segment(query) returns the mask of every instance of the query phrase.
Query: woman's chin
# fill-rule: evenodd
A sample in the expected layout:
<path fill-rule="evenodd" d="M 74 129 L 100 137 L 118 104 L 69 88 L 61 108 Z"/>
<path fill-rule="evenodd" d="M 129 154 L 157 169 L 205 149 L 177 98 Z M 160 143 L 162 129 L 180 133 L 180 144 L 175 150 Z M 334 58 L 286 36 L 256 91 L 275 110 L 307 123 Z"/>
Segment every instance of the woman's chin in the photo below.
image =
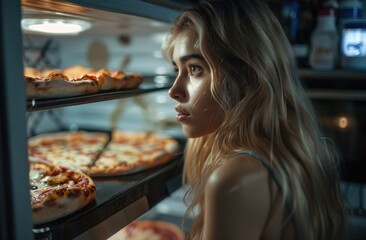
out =
<path fill-rule="evenodd" d="M 195 131 L 190 128 L 183 126 L 182 127 L 182 131 L 185 137 L 188 138 L 195 138 L 203 136 L 199 133 L 200 132 Z"/>

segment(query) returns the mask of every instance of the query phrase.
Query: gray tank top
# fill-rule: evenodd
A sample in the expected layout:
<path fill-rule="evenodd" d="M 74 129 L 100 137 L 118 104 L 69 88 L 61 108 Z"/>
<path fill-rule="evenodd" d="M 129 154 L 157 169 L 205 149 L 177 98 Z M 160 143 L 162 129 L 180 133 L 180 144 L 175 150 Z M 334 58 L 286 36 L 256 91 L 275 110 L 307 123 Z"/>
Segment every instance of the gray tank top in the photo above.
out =
<path fill-rule="evenodd" d="M 261 162 L 263 166 L 267 169 L 270 174 L 278 187 L 282 192 L 283 190 L 283 186 L 280 180 L 280 179 L 272 167 L 267 160 L 254 151 L 248 150 L 244 150 L 238 152 L 233 155 L 233 157 L 238 155 L 245 154 L 249 155 Z M 290 217 L 293 224 L 294 229 L 295 233 L 295 239 L 297 240 L 301 240 L 301 239 L 296 218 L 295 213 L 293 210 L 293 206 L 291 196 L 286 199 L 286 206 L 290 213 L 292 213 Z"/>

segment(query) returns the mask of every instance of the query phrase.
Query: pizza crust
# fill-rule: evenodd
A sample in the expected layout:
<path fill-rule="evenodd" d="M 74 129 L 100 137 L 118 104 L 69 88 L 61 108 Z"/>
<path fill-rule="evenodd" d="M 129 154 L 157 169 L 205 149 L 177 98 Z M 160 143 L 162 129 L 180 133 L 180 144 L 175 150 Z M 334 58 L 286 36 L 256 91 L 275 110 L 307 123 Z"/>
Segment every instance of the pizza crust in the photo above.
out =
<path fill-rule="evenodd" d="M 96 73 L 97 78 L 101 85 L 101 90 L 119 90 L 123 88 L 127 85 L 127 83 L 124 79 L 125 75 L 123 71 L 117 71 L 113 73 L 106 69 L 101 69 Z"/>
<path fill-rule="evenodd" d="M 91 202 L 95 198 L 96 194 L 96 187 L 92 188 L 79 190 L 74 190 L 74 194 L 78 194 L 80 197 L 75 197 L 71 199 L 67 196 L 62 196 L 58 202 L 63 202 L 59 206 L 57 203 L 53 205 L 44 206 L 38 207 L 32 207 L 32 213 L 33 225 L 37 225 L 53 221 L 60 218 L 67 216 L 83 208 Z"/>
<path fill-rule="evenodd" d="M 126 85 L 125 88 L 128 89 L 132 89 L 136 88 L 142 83 L 143 79 L 141 75 L 137 73 L 132 73 L 128 75 L 125 75 L 124 80 L 126 81 Z"/>
<path fill-rule="evenodd" d="M 43 77 L 41 71 L 37 70 L 39 69 L 29 67 L 25 67 L 27 68 L 24 68 L 24 76 L 35 78 L 41 78 Z"/>
<path fill-rule="evenodd" d="M 81 65 L 75 65 L 68 67 L 62 70 L 62 73 L 69 77 L 70 78 L 78 78 L 86 74 L 89 75 L 94 75 L 94 71 L 91 69 L 85 67 Z"/>
<path fill-rule="evenodd" d="M 67 76 L 60 73 L 51 73 L 48 78 L 43 78 L 25 77 L 26 87 L 26 94 L 28 98 L 34 98 L 38 99 L 49 98 L 53 98 L 68 97 L 98 93 L 100 89 L 100 85 L 98 81 L 94 78 L 87 76 L 83 76 L 83 78 L 71 80 L 69 80 Z"/>

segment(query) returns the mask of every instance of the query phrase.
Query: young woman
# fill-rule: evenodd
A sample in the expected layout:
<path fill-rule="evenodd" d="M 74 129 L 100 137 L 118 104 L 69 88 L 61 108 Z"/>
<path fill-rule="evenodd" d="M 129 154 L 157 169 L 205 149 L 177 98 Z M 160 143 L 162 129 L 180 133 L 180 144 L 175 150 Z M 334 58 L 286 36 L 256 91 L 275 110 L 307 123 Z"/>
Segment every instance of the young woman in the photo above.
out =
<path fill-rule="evenodd" d="M 177 121 L 181 124 L 184 135 L 189 139 L 186 147 L 184 171 L 193 199 L 189 211 L 194 208 L 200 210 L 191 229 L 191 238 L 208 240 L 265 239 L 275 240 L 300 239 L 312 240 L 321 239 L 343 239 L 345 219 L 338 179 L 337 164 L 325 139 L 321 134 L 310 102 L 299 80 L 296 63 L 291 47 L 279 23 L 268 7 L 259 0 L 214 0 L 204 2 L 192 9 L 184 11 L 178 19 L 163 47 L 164 51 L 176 70 L 178 76 L 168 94 L 176 101 Z"/>

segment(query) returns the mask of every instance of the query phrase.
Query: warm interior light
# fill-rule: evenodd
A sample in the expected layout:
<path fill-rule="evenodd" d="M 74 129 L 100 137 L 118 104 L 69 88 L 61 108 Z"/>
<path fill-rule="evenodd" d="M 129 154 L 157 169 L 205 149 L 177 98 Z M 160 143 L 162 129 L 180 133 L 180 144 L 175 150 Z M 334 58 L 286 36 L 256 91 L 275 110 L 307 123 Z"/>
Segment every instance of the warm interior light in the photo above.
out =
<path fill-rule="evenodd" d="M 338 120 L 338 124 L 339 128 L 344 129 L 348 127 L 349 126 L 349 122 L 348 118 L 343 116 L 344 117 L 340 117 Z"/>
<path fill-rule="evenodd" d="M 91 23 L 83 20 L 63 19 L 42 19 L 26 18 L 21 21 L 23 30 L 35 32 L 38 32 L 52 34 L 76 34 L 91 28 Z"/>
<path fill-rule="evenodd" d="M 334 118 L 335 124 L 335 125 L 339 130 L 344 131 L 351 129 L 355 127 L 355 121 L 353 117 L 348 115 L 341 115 Z"/>

